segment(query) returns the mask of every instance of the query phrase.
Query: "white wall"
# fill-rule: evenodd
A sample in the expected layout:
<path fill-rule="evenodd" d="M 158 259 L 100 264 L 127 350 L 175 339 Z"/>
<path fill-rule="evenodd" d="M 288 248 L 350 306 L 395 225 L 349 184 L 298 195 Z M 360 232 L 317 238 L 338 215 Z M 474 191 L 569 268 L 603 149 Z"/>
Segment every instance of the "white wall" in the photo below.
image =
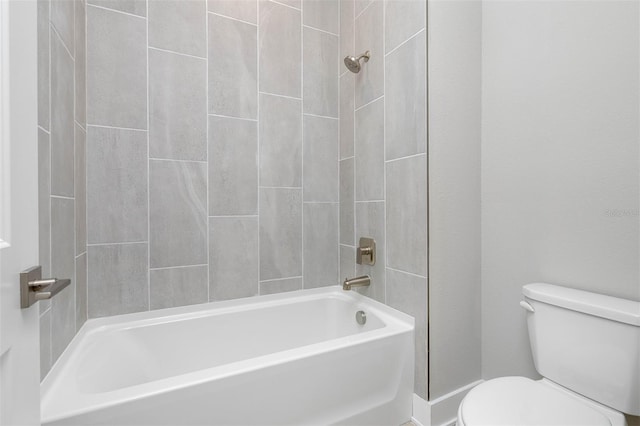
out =
<path fill-rule="evenodd" d="M 640 301 L 639 250 L 639 113 L 640 3 L 633 1 L 501 2 L 483 1 L 482 162 L 482 357 L 484 378 L 513 374 L 536 375 L 531 359 L 523 312 L 518 306 L 522 285 L 534 281 L 545 281 Z"/>
<path fill-rule="evenodd" d="M 430 355 L 429 360 L 430 381 L 429 396 L 431 401 L 481 378 L 480 309 L 480 168 L 481 48 L 481 2 L 438 0 L 429 2 L 428 24 L 429 40 L 429 290 Z"/>

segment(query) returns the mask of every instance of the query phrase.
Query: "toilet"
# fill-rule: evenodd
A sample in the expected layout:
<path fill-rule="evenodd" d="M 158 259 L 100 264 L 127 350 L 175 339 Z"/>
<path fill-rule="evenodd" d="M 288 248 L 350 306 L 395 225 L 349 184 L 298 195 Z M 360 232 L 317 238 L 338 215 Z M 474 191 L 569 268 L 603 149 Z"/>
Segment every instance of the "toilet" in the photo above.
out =
<path fill-rule="evenodd" d="M 626 426 L 625 414 L 640 415 L 640 302 L 632 301 L 544 283 L 534 283 L 523 286 L 524 301 L 519 303 L 527 312 L 527 322 L 534 364 L 543 379 L 535 381 L 525 377 L 502 377 L 489 380 L 477 386 L 466 395 L 458 409 L 457 426 L 502 425 L 593 426 L 597 425 Z"/>

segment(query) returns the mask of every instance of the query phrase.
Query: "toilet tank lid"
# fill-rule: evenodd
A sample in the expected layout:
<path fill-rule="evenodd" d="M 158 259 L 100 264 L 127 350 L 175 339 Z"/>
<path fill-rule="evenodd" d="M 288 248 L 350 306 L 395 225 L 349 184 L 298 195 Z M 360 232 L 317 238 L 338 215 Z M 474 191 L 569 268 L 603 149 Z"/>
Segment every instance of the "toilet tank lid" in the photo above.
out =
<path fill-rule="evenodd" d="M 640 326 L 640 302 L 574 289 L 546 283 L 532 283 L 523 286 L 523 294 L 528 298 L 545 303 L 588 314 L 636 326 Z"/>

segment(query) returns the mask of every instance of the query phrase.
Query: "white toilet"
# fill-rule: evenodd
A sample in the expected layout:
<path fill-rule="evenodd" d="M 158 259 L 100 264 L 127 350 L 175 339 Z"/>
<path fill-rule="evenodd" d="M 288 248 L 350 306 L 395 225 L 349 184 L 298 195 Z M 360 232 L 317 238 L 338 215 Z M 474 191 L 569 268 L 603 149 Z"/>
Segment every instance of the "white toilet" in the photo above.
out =
<path fill-rule="evenodd" d="M 532 352 L 536 369 L 544 378 L 536 381 L 523 377 L 503 377 L 489 380 L 472 389 L 463 400 L 458 409 L 457 426 L 498 425 L 556 425 L 561 426 L 614 425 L 627 425 L 623 413 L 640 415 L 640 303 L 628 300 L 542 283 L 536 283 L 523 286 L 524 301 L 519 304 L 528 311 L 527 320 Z"/>

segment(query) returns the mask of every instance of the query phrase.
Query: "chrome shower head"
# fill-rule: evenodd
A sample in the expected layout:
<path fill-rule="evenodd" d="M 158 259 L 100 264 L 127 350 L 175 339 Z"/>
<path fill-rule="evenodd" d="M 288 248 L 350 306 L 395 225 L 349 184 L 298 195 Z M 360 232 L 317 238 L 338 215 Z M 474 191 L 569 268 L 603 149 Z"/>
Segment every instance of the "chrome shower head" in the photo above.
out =
<path fill-rule="evenodd" d="M 360 60 L 364 58 L 364 62 L 368 62 L 370 58 L 370 53 L 371 52 L 367 51 L 358 57 L 352 56 L 348 56 L 344 58 L 344 64 L 350 71 L 354 73 L 358 73 L 361 69 L 361 65 Z"/>

